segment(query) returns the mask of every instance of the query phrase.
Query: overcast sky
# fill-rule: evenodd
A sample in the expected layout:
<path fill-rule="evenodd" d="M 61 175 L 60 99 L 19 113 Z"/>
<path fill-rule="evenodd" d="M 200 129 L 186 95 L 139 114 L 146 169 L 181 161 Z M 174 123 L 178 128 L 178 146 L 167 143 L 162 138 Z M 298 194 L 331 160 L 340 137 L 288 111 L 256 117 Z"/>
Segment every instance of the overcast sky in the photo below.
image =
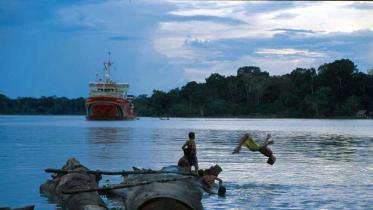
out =
<path fill-rule="evenodd" d="M 103 63 L 110 50 L 114 64 L 112 78 L 118 82 L 126 82 L 130 84 L 130 94 L 151 94 L 153 89 L 168 90 L 179 87 L 192 80 L 203 82 L 208 75 L 215 72 L 225 75 L 235 75 L 239 66 L 252 65 L 257 66 L 273 75 L 287 74 L 297 67 L 317 67 L 321 64 L 343 58 L 351 59 L 362 72 L 373 67 L 373 2 L 278 2 L 232 1 L 156 1 L 150 0 L 64 1 L 54 0 L 36 1 L 0 0 L 0 92 L 12 98 L 23 96 L 47 96 L 86 97 L 88 93 L 88 82 L 95 80 L 97 74 L 102 74 Z"/>

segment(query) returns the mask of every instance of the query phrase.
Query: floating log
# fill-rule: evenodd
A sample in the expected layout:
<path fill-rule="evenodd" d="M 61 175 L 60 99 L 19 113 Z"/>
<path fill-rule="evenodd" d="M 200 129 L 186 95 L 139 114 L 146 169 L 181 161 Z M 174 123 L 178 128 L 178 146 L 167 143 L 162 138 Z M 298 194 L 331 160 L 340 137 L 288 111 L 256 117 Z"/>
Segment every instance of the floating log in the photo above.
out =
<path fill-rule="evenodd" d="M 59 203 L 64 209 L 75 210 L 106 210 L 107 208 L 105 204 L 97 192 L 88 192 L 76 194 L 62 194 L 63 191 L 86 188 L 98 188 L 98 183 L 101 178 L 100 176 L 93 174 L 87 174 L 88 169 L 79 163 L 80 162 L 73 158 L 68 160 L 66 164 L 62 168 L 62 170 L 73 171 L 75 173 L 61 174 L 57 174 L 57 176 L 52 176 L 53 180 L 49 180 L 40 186 L 40 192 L 50 199 L 53 202 Z"/>
<path fill-rule="evenodd" d="M 177 171 L 172 171 L 152 170 L 144 170 L 128 171 L 122 170 L 124 171 L 110 171 L 92 170 L 88 170 L 84 172 L 88 173 L 86 174 L 103 175 L 121 175 L 123 176 L 141 174 L 165 174 L 169 173 L 172 174 L 176 174 L 190 176 L 199 176 L 197 175 L 192 173 Z M 72 173 L 79 173 L 79 171 L 73 170 L 66 170 L 47 168 L 49 169 L 45 169 L 45 172 L 48 173 L 67 174 Z"/>
<path fill-rule="evenodd" d="M 201 201 L 203 192 L 206 191 L 212 194 L 217 194 L 206 188 L 207 187 L 203 183 L 203 178 L 198 176 L 194 176 L 189 179 L 182 179 L 169 182 L 158 182 L 155 180 L 166 179 L 178 179 L 186 176 L 184 176 L 174 172 L 181 171 L 177 166 L 173 166 L 162 169 L 162 173 L 150 174 L 132 174 L 125 177 L 123 184 L 140 183 L 144 181 L 151 183 L 139 186 L 134 186 L 130 188 L 110 190 L 106 192 L 109 199 L 113 199 L 123 203 L 126 207 L 127 210 L 163 210 L 167 209 L 190 210 L 201 210 L 203 209 Z M 215 174 L 217 176 L 220 171 Z"/>
<path fill-rule="evenodd" d="M 125 183 L 137 183 L 146 180 L 150 181 L 154 180 L 175 178 L 180 180 L 162 183 L 160 182 L 151 182 L 150 184 L 132 187 L 123 189 L 113 190 L 107 196 L 110 198 L 127 198 L 122 201 L 128 210 L 139 210 L 137 209 L 146 210 L 163 210 L 167 209 L 190 210 L 201 210 L 203 209 L 201 201 L 203 191 L 199 184 L 198 177 L 194 177 L 190 179 L 178 179 L 183 177 L 176 174 L 146 174 L 142 175 L 133 175 L 125 178 Z"/>
<path fill-rule="evenodd" d="M 73 194 L 85 192 L 104 191 L 112 190 L 116 189 L 120 189 L 138 186 L 150 184 L 156 182 L 162 183 L 175 181 L 192 178 L 193 177 L 181 177 L 179 178 L 162 179 L 158 180 L 150 181 L 145 181 L 137 183 L 128 183 L 113 185 L 96 188 L 80 189 L 67 190 L 63 190 L 62 193 L 67 194 Z"/>
<path fill-rule="evenodd" d="M 99 196 L 105 194 L 108 199 L 112 199 L 122 203 L 126 210 L 166 210 L 170 209 L 185 210 L 203 210 L 201 201 L 203 192 L 207 192 L 211 194 L 217 194 L 212 192 L 210 187 L 213 182 L 213 180 L 206 185 L 205 179 L 206 175 L 198 176 L 186 171 L 176 166 L 171 166 L 161 170 L 139 169 L 135 168 L 134 171 L 93 171 L 83 166 L 76 159 L 70 159 L 62 169 L 46 169 L 46 173 L 53 173 L 53 179 L 41 185 L 40 191 L 48 197 L 53 202 L 60 203 L 64 209 L 75 210 L 102 210 L 107 208 Z M 124 181 L 120 184 L 110 185 L 102 187 L 98 187 L 98 183 L 102 175 L 123 175 Z M 216 165 L 205 171 L 210 177 L 212 174 L 215 180 L 222 169 Z M 223 183 L 218 179 L 220 183 L 219 186 Z"/>

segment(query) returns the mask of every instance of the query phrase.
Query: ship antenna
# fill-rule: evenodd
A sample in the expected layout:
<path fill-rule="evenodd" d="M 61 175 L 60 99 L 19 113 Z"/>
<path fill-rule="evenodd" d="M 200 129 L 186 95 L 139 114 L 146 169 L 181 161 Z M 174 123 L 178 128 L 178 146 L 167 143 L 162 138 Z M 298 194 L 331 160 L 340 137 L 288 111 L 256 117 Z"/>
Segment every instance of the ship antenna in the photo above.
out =
<path fill-rule="evenodd" d="M 113 63 L 112 61 L 111 63 L 110 57 L 111 53 L 109 51 L 108 53 L 108 62 L 104 62 L 104 68 L 105 66 L 104 73 L 105 81 L 108 82 L 110 82 L 110 69 Z"/>

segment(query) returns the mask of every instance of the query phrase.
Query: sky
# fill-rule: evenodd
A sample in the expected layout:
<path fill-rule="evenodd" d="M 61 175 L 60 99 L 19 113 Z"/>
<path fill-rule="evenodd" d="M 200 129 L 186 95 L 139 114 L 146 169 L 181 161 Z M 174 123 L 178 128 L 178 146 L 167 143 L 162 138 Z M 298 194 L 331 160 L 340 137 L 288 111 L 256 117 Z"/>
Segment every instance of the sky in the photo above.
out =
<path fill-rule="evenodd" d="M 0 0 L 0 92 L 11 98 L 23 97 L 62 96 L 72 98 L 88 96 L 88 82 L 96 80 L 97 75 L 102 75 L 103 64 L 109 51 L 114 64 L 112 79 L 117 82 L 130 83 L 129 95 L 151 94 L 154 89 L 166 91 L 185 85 L 189 81 L 204 82 L 206 77 L 213 73 L 218 73 L 225 76 L 236 75 L 237 69 L 242 66 L 257 66 L 273 75 L 280 75 L 289 73 L 296 68 L 316 68 L 322 64 L 345 58 L 352 60 L 357 66 L 359 70 L 364 72 L 373 66 L 373 2 L 301 2 L 245 1 L 210 1 L 148 0 L 65 0 Z"/>

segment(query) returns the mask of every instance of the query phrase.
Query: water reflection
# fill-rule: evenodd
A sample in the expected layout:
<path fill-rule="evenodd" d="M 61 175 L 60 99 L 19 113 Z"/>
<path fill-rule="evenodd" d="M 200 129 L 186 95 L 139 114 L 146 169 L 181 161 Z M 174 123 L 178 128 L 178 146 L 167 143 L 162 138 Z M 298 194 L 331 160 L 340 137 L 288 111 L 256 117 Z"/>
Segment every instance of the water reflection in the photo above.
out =
<path fill-rule="evenodd" d="M 88 152 L 89 157 L 91 157 L 91 161 L 97 161 L 104 165 L 107 164 L 112 164 L 112 162 L 119 159 L 126 158 L 125 149 L 129 143 L 132 138 L 133 140 L 133 129 L 129 128 L 109 127 L 87 127 L 85 134 L 87 142 Z"/>
<path fill-rule="evenodd" d="M 128 143 L 128 142 L 132 137 L 132 135 L 133 129 L 128 128 L 108 127 L 90 127 L 86 129 L 86 133 L 87 139 L 90 144 L 104 144 L 123 143 Z"/>

